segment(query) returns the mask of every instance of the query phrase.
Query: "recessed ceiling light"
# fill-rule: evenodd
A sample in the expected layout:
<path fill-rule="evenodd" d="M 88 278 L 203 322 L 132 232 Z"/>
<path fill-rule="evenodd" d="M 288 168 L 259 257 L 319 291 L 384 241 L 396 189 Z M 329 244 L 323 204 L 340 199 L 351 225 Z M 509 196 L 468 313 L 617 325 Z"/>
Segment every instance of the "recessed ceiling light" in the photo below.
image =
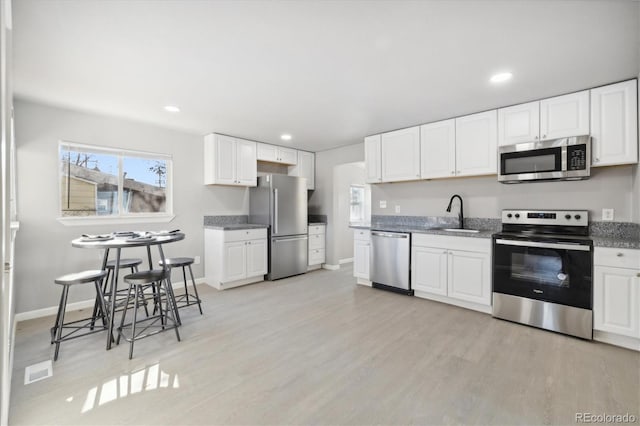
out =
<path fill-rule="evenodd" d="M 176 106 L 172 105 L 167 105 L 163 107 L 165 108 L 164 109 L 169 112 L 175 113 L 180 112 L 180 108 Z"/>
<path fill-rule="evenodd" d="M 280 138 L 285 141 L 288 141 L 292 139 L 292 136 L 289 134 L 282 134 Z"/>
<path fill-rule="evenodd" d="M 509 80 L 514 76 L 511 72 L 503 72 L 494 75 L 490 78 L 490 82 L 495 83 L 500 83 L 505 82 Z"/>

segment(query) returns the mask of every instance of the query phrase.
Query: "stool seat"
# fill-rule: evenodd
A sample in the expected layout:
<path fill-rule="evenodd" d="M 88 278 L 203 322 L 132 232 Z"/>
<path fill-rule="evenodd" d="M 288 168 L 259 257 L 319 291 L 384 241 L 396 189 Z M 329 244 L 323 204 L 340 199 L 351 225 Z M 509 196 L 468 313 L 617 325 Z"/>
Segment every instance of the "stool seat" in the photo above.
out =
<path fill-rule="evenodd" d="M 142 260 L 137 258 L 133 259 L 121 259 L 119 263 L 119 267 L 122 269 L 127 268 L 132 268 L 137 266 L 141 264 Z M 106 267 L 108 269 L 114 269 L 115 267 L 116 262 L 115 260 L 111 260 L 107 262 Z"/>
<path fill-rule="evenodd" d="M 87 283 L 92 282 L 99 280 L 103 278 L 107 275 L 107 271 L 97 270 L 87 270 L 82 272 L 66 274 L 66 275 L 56 278 L 54 282 L 60 285 L 70 285 Z"/>
<path fill-rule="evenodd" d="M 130 274 L 125 276 L 124 279 L 126 283 L 134 285 L 144 285 L 163 280 L 167 277 L 167 273 L 163 270 L 149 270 L 145 271 L 141 271 Z"/>
<path fill-rule="evenodd" d="M 194 263 L 194 258 L 186 257 L 176 257 L 174 258 L 166 258 L 164 264 L 170 267 L 180 267 L 190 265 Z M 161 259 L 158 263 L 162 267 L 163 263 Z"/>

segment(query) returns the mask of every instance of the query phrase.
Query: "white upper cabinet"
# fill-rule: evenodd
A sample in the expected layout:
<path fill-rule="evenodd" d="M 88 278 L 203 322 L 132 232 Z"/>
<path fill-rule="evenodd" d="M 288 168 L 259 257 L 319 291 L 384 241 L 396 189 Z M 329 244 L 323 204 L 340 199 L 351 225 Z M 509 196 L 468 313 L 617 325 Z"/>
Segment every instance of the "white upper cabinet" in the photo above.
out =
<path fill-rule="evenodd" d="M 540 140 L 546 140 L 581 135 L 588 135 L 590 130 L 589 119 L 589 90 L 570 94 L 542 100 L 540 102 Z"/>
<path fill-rule="evenodd" d="M 265 161 L 283 164 L 293 165 L 297 165 L 297 151 L 294 149 L 277 146 L 264 143 L 257 143 L 257 159 L 261 161 Z"/>
<path fill-rule="evenodd" d="M 364 141 L 365 155 L 365 161 L 366 183 L 377 183 L 382 181 L 381 160 L 381 135 L 367 136 Z"/>
<path fill-rule="evenodd" d="M 244 186 L 255 186 L 257 183 L 257 174 L 256 143 L 223 135 L 213 134 L 205 135 L 204 146 L 204 184 L 214 184 Z"/>
<path fill-rule="evenodd" d="M 420 178 L 420 127 L 413 127 L 412 128 L 404 129 L 382 134 L 381 144 L 382 174 L 382 182 L 391 182 L 411 180 L 415 180 Z"/>
<path fill-rule="evenodd" d="M 597 88 L 591 90 L 591 126 L 593 166 L 603 166 L 634 163 L 638 162 L 637 105 L 637 80 L 632 80 Z"/>
<path fill-rule="evenodd" d="M 498 145 L 501 146 L 525 142 L 530 142 L 539 139 L 539 110 L 540 106 L 538 101 L 504 108 L 498 109 Z"/>
<path fill-rule="evenodd" d="M 303 177 L 307 179 L 307 190 L 315 190 L 315 154 L 310 152 L 302 151 L 297 151 L 297 165 L 289 167 L 288 173 L 290 176 L 294 176 Z"/>
<path fill-rule="evenodd" d="M 420 126 L 420 141 L 421 177 L 425 179 L 446 177 L 455 175 L 455 120 L 451 119 Z"/>
<path fill-rule="evenodd" d="M 456 154 L 456 176 L 467 176 L 493 174 L 497 174 L 497 110 L 492 110 L 455 119 L 456 127 L 456 146 L 455 150 Z"/>

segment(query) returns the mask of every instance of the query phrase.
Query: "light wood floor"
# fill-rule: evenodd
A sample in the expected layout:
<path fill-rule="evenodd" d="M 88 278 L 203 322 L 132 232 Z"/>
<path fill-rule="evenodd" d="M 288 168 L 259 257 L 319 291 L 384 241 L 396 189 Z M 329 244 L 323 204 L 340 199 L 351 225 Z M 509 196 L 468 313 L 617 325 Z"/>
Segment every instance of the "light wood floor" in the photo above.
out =
<path fill-rule="evenodd" d="M 640 353 L 594 342 L 589 342 L 495 319 L 487 315 L 417 298 L 412 298 L 355 285 L 349 266 L 338 271 L 319 271 L 271 283 L 262 283 L 220 292 L 200 285 L 205 313 L 201 317 L 195 307 L 183 309 L 182 342 L 178 343 L 172 331 L 137 342 L 133 360 L 129 361 L 127 344 L 106 352 L 104 333 L 64 343 L 52 378 L 24 386 L 24 367 L 53 357 L 47 334 L 54 317 L 19 323 L 16 340 L 10 424 L 98 425 L 103 424 L 213 424 L 236 425 L 293 424 L 575 424 L 575 412 L 640 415 Z"/>

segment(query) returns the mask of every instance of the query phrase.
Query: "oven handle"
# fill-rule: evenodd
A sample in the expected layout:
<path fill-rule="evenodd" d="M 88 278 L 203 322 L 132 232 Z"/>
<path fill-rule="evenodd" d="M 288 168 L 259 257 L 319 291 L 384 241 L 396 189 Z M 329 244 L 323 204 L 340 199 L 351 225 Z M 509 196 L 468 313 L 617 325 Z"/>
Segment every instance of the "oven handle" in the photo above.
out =
<path fill-rule="evenodd" d="M 591 247 L 587 245 L 560 244 L 558 243 L 547 243 L 531 241 L 508 240 L 502 239 L 496 239 L 496 244 L 516 246 L 531 247 L 545 248 L 570 250 L 579 251 L 591 251 Z"/>

